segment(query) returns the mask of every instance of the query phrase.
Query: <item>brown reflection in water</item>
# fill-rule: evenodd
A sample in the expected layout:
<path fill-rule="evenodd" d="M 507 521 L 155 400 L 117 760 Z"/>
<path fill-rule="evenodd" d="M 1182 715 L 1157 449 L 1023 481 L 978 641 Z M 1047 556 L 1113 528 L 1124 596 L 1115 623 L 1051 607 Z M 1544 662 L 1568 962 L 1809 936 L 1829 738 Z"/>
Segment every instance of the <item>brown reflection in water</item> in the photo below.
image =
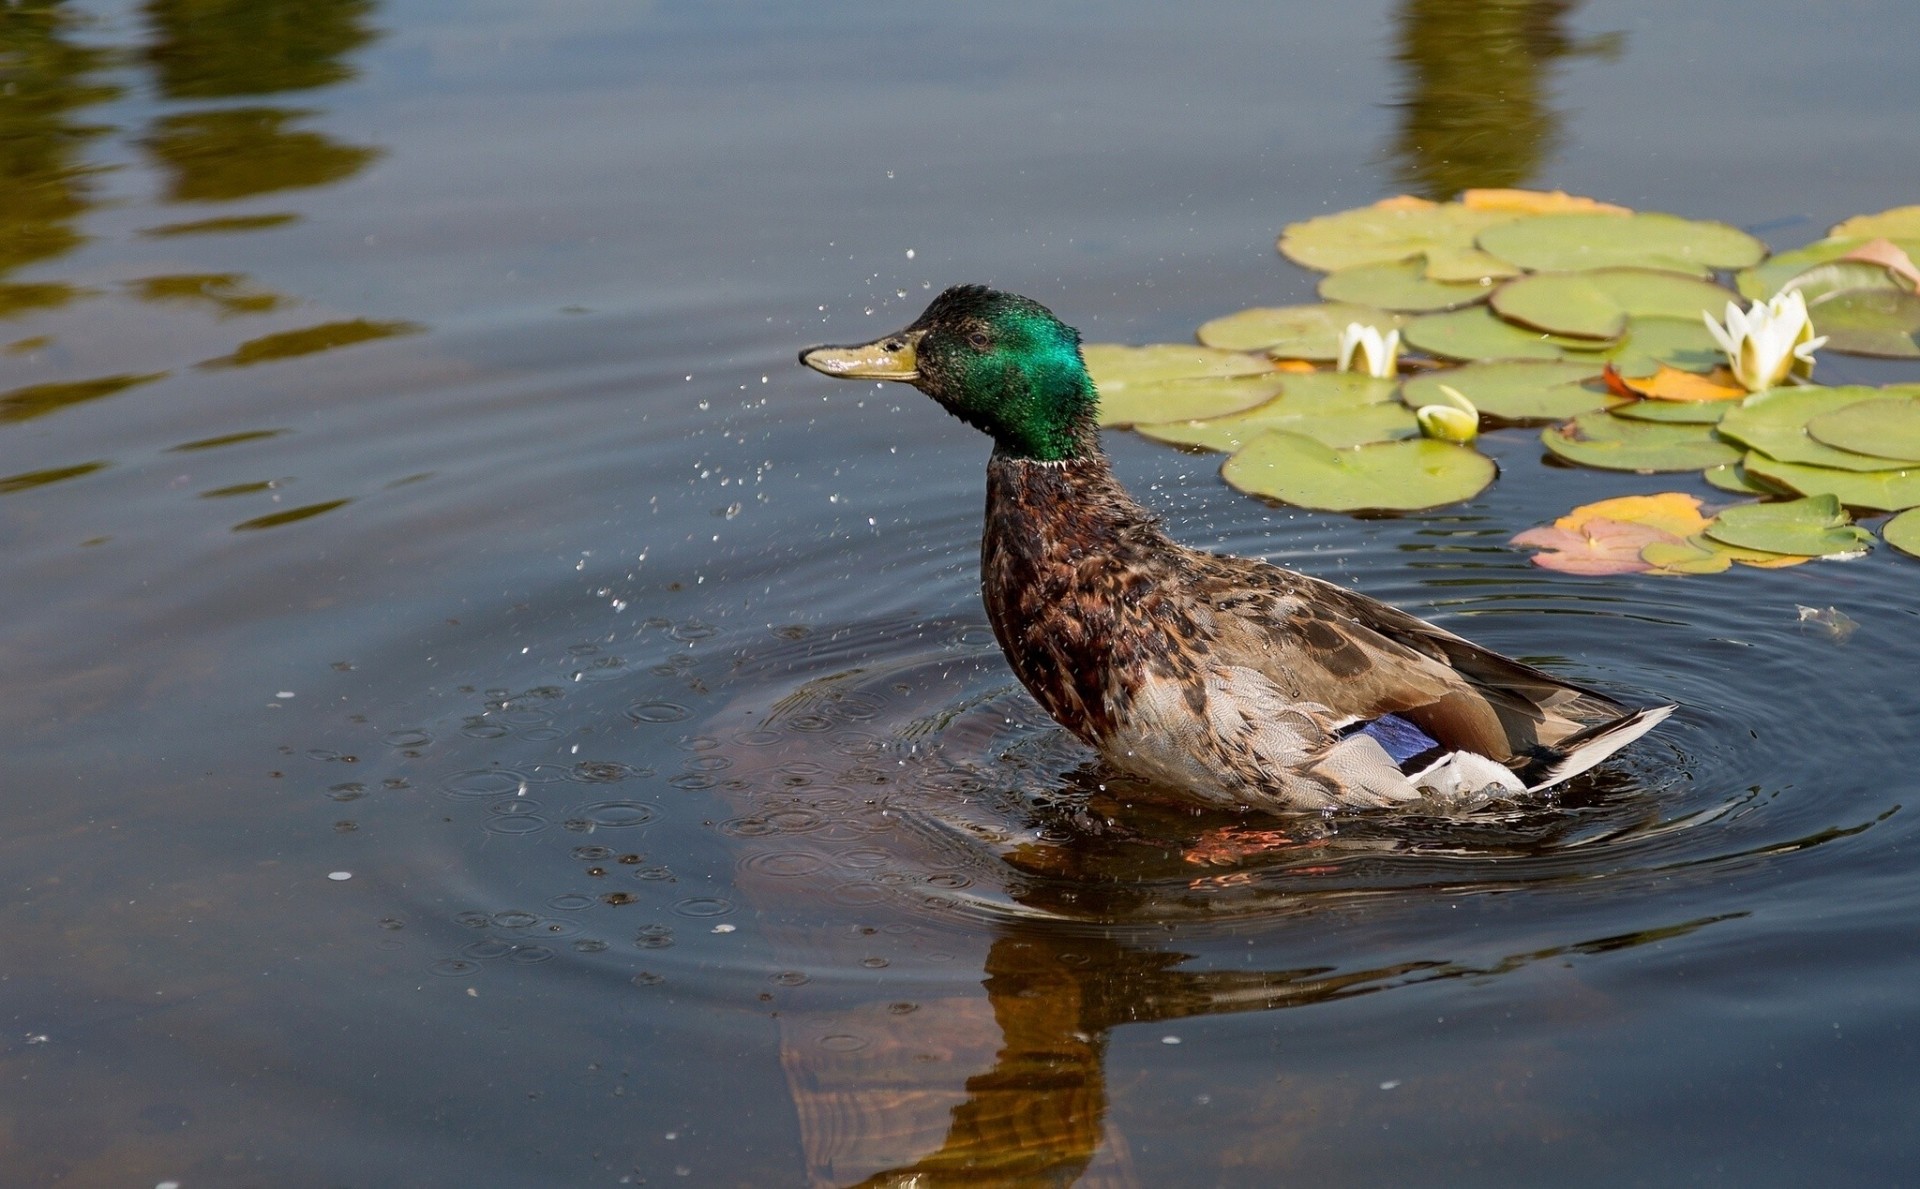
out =
<path fill-rule="evenodd" d="M 376 34 L 369 21 L 376 6 L 369 0 L 154 0 L 143 7 L 153 38 L 143 55 L 153 68 L 159 91 L 169 99 L 206 99 L 310 89 L 347 81 L 357 73 L 344 57 L 370 42 Z"/>
<path fill-rule="evenodd" d="M 1612 32 L 1581 41 L 1571 36 L 1565 25 L 1580 0 L 1404 0 L 1399 16 L 1397 57 L 1404 74 L 1400 125 L 1393 149 L 1398 180 L 1420 195 L 1437 200 L 1451 198 L 1467 187 L 1511 187 L 1528 181 L 1559 143 L 1561 118 L 1549 103 L 1550 68 L 1558 59 L 1583 56 L 1616 57 L 1624 44 L 1624 34 Z"/>
<path fill-rule="evenodd" d="M 150 133 L 139 141 L 168 176 L 166 200 L 172 202 L 207 202 L 232 201 L 281 190 L 327 185 L 351 177 L 381 155 L 378 149 L 342 144 L 321 133 L 289 126 L 313 112 L 271 107 L 243 107 L 169 115 L 155 120 Z"/>

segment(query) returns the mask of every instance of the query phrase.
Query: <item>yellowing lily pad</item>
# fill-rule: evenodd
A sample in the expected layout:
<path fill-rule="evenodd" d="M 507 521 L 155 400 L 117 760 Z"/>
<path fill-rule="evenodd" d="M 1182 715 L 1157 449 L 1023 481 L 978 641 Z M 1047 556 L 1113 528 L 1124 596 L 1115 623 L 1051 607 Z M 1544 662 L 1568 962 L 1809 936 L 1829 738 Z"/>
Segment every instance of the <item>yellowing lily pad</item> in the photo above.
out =
<path fill-rule="evenodd" d="M 1812 418 L 1807 424 L 1806 432 L 1814 440 L 1839 449 L 1901 463 L 1920 464 L 1920 398 L 1896 396 L 1862 401 Z"/>
<path fill-rule="evenodd" d="M 1729 225 L 1657 213 L 1639 213 L 1626 216 L 1599 214 L 1550 215 L 1498 225 L 1480 233 L 1479 247 L 1499 258 L 1530 271 L 1566 271 L 1622 266 L 1672 270 L 1704 277 L 1717 269 L 1744 268 L 1762 260 L 1767 249 L 1759 240 Z"/>
<path fill-rule="evenodd" d="M 1200 342 L 1212 347 L 1240 351 L 1260 351 L 1275 357 L 1330 361 L 1338 357 L 1340 335 L 1351 322 L 1375 327 L 1383 333 L 1399 327 L 1405 320 L 1399 315 L 1373 307 L 1338 303 L 1324 303 L 1297 306 L 1252 308 L 1206 322 L 1197 330 Z"/>
<path fill-rule="evenodd" d="M 1544 272 L 1513 279 L 1500 286 L 1492 295 L 1492 306 L 1502 317 L 1545 332 L 1578 338 L 1612 340 L 1624 333 L 1631 315 L 1699 320 L 1702 311 L 1720 311 L 1736 295 L 1723 287 L 1690 274 L 1645 268 L 1613 267 L 1574 272 Z"/>
<path fill-rule="evenodd" d="M 1701 514 L 1699 498 L 1683 493 L 1667 493 L 1618 497 L 1580 506 L 1548 525 L 1526 531 L 1513 538 L 1511 543 L 1543 550 L 1531 560 L 1544 568 L 1588 575 L 1645 572 L 1659 564 L 1642 555 L 1657 545 L 1679 545 L 1684 538 L 1703 529 L 1709 521 Z"/>
<path fill-rule="evenodd" d="M 1741 461 L 1745 471 L 1756 480 L 1773 484 L 1802 495 L 1832 494 L 1846 507 L 1871 511 L 1894 511 L 1920 506 L 1920 468 L 1858 472 L 1779 461 L 1752 451 Z"/>
<path fill-rule="evenodd" d="M 1629 208 L 1561 191 L 1539 191 L 1510 188 L 1469 188 L 1460 195 L 1461 204 L 1471 210 L 1506 211 L 1531 215 L 1571 213 L 1598 213 L 1625 215 L 1633 213 Z"/>
<path fill-rule="evenodd" d="M 1469 499 L 1490 484 L 1497 472 L 1493 462 L 1468 447 L 1423 437 L 1336 450 L 1304 435 L 1282 431 L 1267 431 L 1252 440 L 1221 467 L 1224 479 L 1236 489 L 1307 508 L 1336 511 L 1383 510 L 1413 511 Z"/>
<path fill-rule="evenodd" d="M 1852 523 L 1837 497 L 1829 493 L 1790 501 L 1733 505 L 1724 509 L 1703 531 L 1706 536 L 1724 544 L 1774 553 L 1814 557 L 1858 552 L 1870 546 L 1873 535 Z"/>
<path fill-rule="evenodd" d="M 1425 277 L 1435 281 L 1467 282 L 1515 275 L 1521 270 L 1475 247 L 1474 240 L 1480 232 L 1520 217 L 1513 212 L 1496 210 L 1476 211 L 1458 203 L 1437 204 L 1393 199 L 1367 207 L 1323 216 L 1287 226 L 1277 246 L 1288 259 L 1307 267 L 1329 272 L 1361 265 L 1387 263 L 1421 256 L 1425 261 Z"/>
<path fill-rule="evenodd" d="M 1662 365 L 1651 377 L 1637 380 L 1630 386 L 1632 390 L 1654 401 L 1692 403 L 1727 402 L 1742 399 L 1748 394 L 1724 368 L 1717 369 L 1710 376 Z"/>
<path fill-rule="evenodd" d="M 1881 535 L 1888 545 L 1911 556 L 1920 557 L 1920 510 L 1909 509 L 1893 517 L 1882 526 Z"/>
<path fill-rule="evenodd" d="M 1816 417 L 1885 395 L 1882 390 L 1863 386 L 1833 387 L 1806 386 L 1775 388 L 1751 395 L 1730 409 L 1717 425 L 1720 434 L 1783 462 L 1855 471 L 1889 470 L 1888 460 L 1843 450 L 1813 439 L 1806 431 L 1807 424 Z"/>
<path fill-rule="evenodd" d="M 1873 236 L 1849 236 L 1821 240 L 1774 256 L 1757 266 L 1740 271 L 1735 278 L 1735 288 L 1748 300 L 1764 300 L 1773 296 L 1792 279 L 1814 266 L 1839 260 L 1871 243 Z M 1920 253 L 1920 232 L 1893 240 L 1896 245 L 1911 255 Z"/>
<path fill-rule="evenodd" d="M 1574 463 L 1603 469 L 1644 472 L 1666 472 L 1695 470 L 1739 459 L 1740 451 L 1713 436 L 1709 427 L 1625 420 L 1604 412 L 1587 412 L 1562 425 L 1542 430 L 1542 443 L 1553 453 Z"/>
<path fill-rule="evenodd" d="M 1426 373 L 1406 380 L 1401 400 L 1410 407 L 1447 403 L 1439 388 L 1443 384 L 1461 392 L 1482 414 L 1503 422 L 1518 423 L 1559 421 L 1590 410 L 1606 407 L 1620 400 L 1602 389 L 1583 386 L 1597 374 L 1591 364 L 1550 361 L 1508 361 L 1470 364 L 1446 371 Z"/>
<path fill-rule="evenodd" d="M 1342 269 L 1324 277 L 1317 288 L 1320 296 L 1330 302 L 1341 302 L 1403 312 L 1427 312 L 1459 308 L 1485 300 L 1492 288 L 1478 282 L 1441 282 L 1427 279 L 1423 262 L 1416 259 L 1361 265 Z"/>
<path fill-rule="evenodd" d="M 1874 214 L 1855 216 L 1833 227 L 1829 233 L 1830 237 L 1853 237 L 1868 238 L 1883 237 L 1897 240 L 1903 238 L 1920 239 L 1920 205 L 1907 205 Z"/>

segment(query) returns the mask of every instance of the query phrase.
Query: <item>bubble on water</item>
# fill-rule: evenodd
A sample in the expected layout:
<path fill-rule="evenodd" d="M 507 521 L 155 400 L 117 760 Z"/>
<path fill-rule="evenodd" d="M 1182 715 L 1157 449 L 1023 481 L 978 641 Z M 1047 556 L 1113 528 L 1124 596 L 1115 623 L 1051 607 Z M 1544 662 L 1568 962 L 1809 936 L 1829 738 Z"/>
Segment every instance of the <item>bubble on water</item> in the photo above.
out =
<path fill-rule="evenodd" d="M 632 704 L 626 710 L 627 716 L 635 722 L 648 723 L 669 723 L 682 721 L 692 714 L 691 709 L 680 704 L 666 701 L 652 701 Z"/>
<path fill-rule="evenodd" d="M 652 820 L 656 811 L 651 805 L 635 801 L 606 801 L 590 804 L 574 811 L 574 817 L 592 824 L 596 829 L 619 829 L 640 826 Z"/>
<path fill-rule="evenodd" d="M 463 798 L 494 797 L 517 794 L 522 791 L 526 783 L 521 774 L 510 769 L 481 769 L 456 773 L 442 782 L 442 791 L 448 795 Z"/>

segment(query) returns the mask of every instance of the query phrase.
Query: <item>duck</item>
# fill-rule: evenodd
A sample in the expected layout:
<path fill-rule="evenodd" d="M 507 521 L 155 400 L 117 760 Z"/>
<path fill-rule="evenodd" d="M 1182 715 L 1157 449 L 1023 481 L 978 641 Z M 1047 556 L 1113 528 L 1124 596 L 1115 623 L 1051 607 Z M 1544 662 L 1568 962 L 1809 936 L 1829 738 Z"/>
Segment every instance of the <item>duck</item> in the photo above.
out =
<path fill-rule="evenodd" d="M 1673 703 L 1638 708 L 1491 650 L 1388 604 L 1278 564 L 1182 546 L 1120 484 L 1099 441 L 1097 389 L 1081 355 L 1079 334 L 1039 302 L 978 284 L 946 288 L 910 326 L 863 344 L 808 347 L 799 362 L 832 378 L 907 383 L 992 440 L 981 547 L 981 594 L 993 633 L 1017 679 L 1056 722 L 1160 797 L 1211 809 L 1289 813 L 1401 808 L 1540 793 L 1594 767 L 1668 718 Z"/>

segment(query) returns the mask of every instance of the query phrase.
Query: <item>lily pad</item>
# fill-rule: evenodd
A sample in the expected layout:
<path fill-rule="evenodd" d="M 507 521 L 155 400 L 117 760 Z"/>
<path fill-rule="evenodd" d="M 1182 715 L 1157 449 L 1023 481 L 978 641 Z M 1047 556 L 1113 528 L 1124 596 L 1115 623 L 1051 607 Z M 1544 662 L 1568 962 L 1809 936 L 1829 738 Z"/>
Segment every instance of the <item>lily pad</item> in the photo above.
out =
<path fill-rule="evenodd" d="M 1581 414 L 1570 422 L 1542 430 L 1542 443 L 1553 453 L 1574 463 L 1603 469 L 1643 472 L 1669 472 L 1695 470 L 1739 459 L 1740 451 L 1713 436 L 1709 427 L 1625 420 L 1602 411 Z"/>
<path fill-rule="evenodd" d="M 1559 571 L 1591 575 L 1644 572 L 1657 566 L 1642 554 L 1658 545 L 1676 545 L 1709 523 L 1701 513 L 1699 498 L 1685 493 L 1665 493 L 1617 497 L 1578 507 L 1550 524 L 1519 533 L 1510 543 L 1543 550 L 1532 558 L 1534 564 Z"/>
<path fill-rule="evenodd" d="M 1677 402 L 1662 400 L 1642 400 L 1614 406 L 1610 410 L 1612 415 L 1632 420 L 1671 424 L 1710 425 L 1716 424 L 1731 406 L 1729 402 Z"/>
<path fill-rule="evenodd" d="M 1762 484 L 1747 474 L 1742 463 L 1725 463 L 1704 469 L 1703 476 L 1712 487 L 1735 494 L 1768 496 L 1781 494 L 1781 489 L 1769 484 Z"/>
<path fill-rule="evenodd" d="M 1920 557 L 1920 510 L 1907 510 L 1893 517 L 1881 527 L 1881 535 L 1888 545 L 1911 556 Z"/>
<path fill-rule="evenodd" d="M 1270 430 L 1255 438 L 1223 464 L 1222 473 L 1228 483 L 1243 492 L 1271 497 L 1301 507 L 1331 511 L 1392 510 L 1410 511 L 1446 505 L 1473 497 L 1491 483 L 1497 471 L 1492 461 L 1465 446 L 1420 437 L 1336 450 L 1302 434 Z"/>
<path fill-rule="evenodd" d="M 1597 375 L 1593 365 L 1552 361 L 1513 361 L 1468 364 L 1448 371 L 1426 373 L 1405 381 L 1401 400 L 1411 408 L 1446 402 L 1438 389 L 1442 383 L 1459 391 L 1483 414 L 1503 422 L 1517 423 L 1558 421 L 1615 403 L 1620 399 L 1598 388 L 1586 388 L 1582 383 Z"/>
<path fill-rule="evenodd" d="M 1756 393 L 1729 409 L 1718 424 L 1718 433 L 1783 462 L 1861 472 L 1890 469 L 1891 464 L 1885 459 L 1846 451 L 1813 439 L 1806 428 L 1811 419 L 1886 395 L 1883 390 L 1862 386 L 1832 387 L 1807 386 L 1775 388 Z"/>
<path fill-rule="evenodd" d="M 1829 493 L 1790 501 L 1733 505 L 1724 510 L 1702 531 L 1713 540 L 1737 547 L 1801 556 L 1829 556 L 1860 551 L 1870 546 L 1873 535 L 1852 523 L 1837 497 Z"/>
<path fill-rule="evenodd" d="M 1764 243 L 1729 225 L 1659 213 L 1638 213 L 1630 215 L 1584 214 L 1552 215 L 1498 225 L 1480 233 L 1479 246 L 1496 256 L 1529 271 L 1561 271 L 1623 266 L 1671 270 L 1704 277 L 1717 269 L 1743 268 L 1759 262 L 1766 254 Z"/>
<path fill-rule="evenodd" d="M 1700 318 L 1686 319 L 1649 316 L 1629 318 L 1626 335 L 1598 355 L 1588 351 L 1569 351 L 1566 357 L 1571 360 L 1594 359 L 1611 363 L 1623 377 L 1636 379 L 1654 376 L 1665 364 L 1687 371 L 1708 372 L 1723 358 L 1718 346 Z"/>
<path fill-rule="evenodd" d="M 1894 208 L 1874 214 L 1855 216 L 1833 227 L 1828 235 L 1834 237 L 1886 238 L 1898 240 L 1902 238 L 1920 239 L 1920 204 Z"/>
<path fill-rule="evenodd" d="M 1459 203 L 1434 204 L 1420 200 L 1392 199 L 1372 206 L 1323 216 L 1287 226 L 1277 245 L 1281 253 L 1297 264 L 1328 272 L 1360 266 L 1424 257 L 1426 278 L 1442 282 L 1467 282 L 1515 275 L 1521 270 L 1475 247 L 1475 237 L 1486 230 L 1521 217 L 1515 212 L 1499 210 L 1472 210 Z"/>
<path fill-rule="evenodd" d="M 1901 463 L 1920 464 L 1920 398 L 1896 396 L 1862 401 L 1812 418 L 1806 425 L 1806 433 L 1816 441 L 1842 450 Z"/>
<path fill-rule="evenodd" d="M 1096 383 L 1099 395 L 1099 424 L 1108 427 L 1126 427 L 1142 422 L 1156 422 L 1187 418 L 1210 418 L 1239 412 L 1269 401 L 1281 391 L 1285 377 L 1277 372 L 1259 376 L 1172 379 L 1134 383 Z"/>
<path fill-rule="evenodd" d="M 1592 348 L 1593 344 L 1522 328 L 1504 320 L 1482 305 L 1415 318 L 1402 330 L 1408 345 L 1444 358 L 1466 361 L 1515 360 L 1555 360 L 1564 358 L 1569 348 L 1582 345 Z"/>
<path fill-rule="evenodd" d="M 1864 472 L 1858 472 L 1779 461 L 1751 451 L 1741 462 L 1745 472 L 1757 480 L 1775 484 L 1801 495 L 1831 494 L 1847 507 L 1871 511 L 1895 511 L 1920 506 L 1920 467 Z"/>
<path fill-rule="evenodd" d="M 1828 336 L 1824 350 L 1891 358 L 1920 358 L 1920 294 L 1892 288 L 1853 288 L 1827 294 L 1809 304 L 1809 314 L 1817 333 Z"/>
<path fill-rule="evenodd" d="M 1754 267 L 1742 270 L 1735 276 L 1735 287 L 1747 300 L 1764 300 L 1773 296 L 1789 281 L 1812 267 L 1839 260 L 1871 242 L 1872 236 L 1849 235 L 1821 240 L 1774 256 Z M 1911 255 L 1920 253 L 1920 232 L 1903 237 L 1893 237 L 1896 244 Z"/>
<path fill-rule="evenodd" d="M 1135 427 L 1143 436 L 1164 442 L 1231 453 L 1237 451 L 1267 430 L 1284 430 L 1310 437 L 1329 447 L 1341 448 L 1414 436 L 1418 431 L 1414 414 L 1398 402 L 1356 404 L 1347 406 L 1315 407 L 1312 402 L 1296 402 L 1292 395 L 1283 395 L 1253 409 L 1229 416 Z"/>
<path fill-rule="evenodd" d="M 1375 307 L 1340 303 L 1323 303 L 1282 307 L 1256 307 L 1202 323 L 1197 335 L 1201 343 L 1212 347 L 1244 352 L 1264 352 L 1274 357 L 1327 361 L 1338 358 L 1340 333 L 1352 322 L 1375 327 L 1383 333 L 1402 326 L 1404 317 Z"/>
<path fill-rule="evenodd" d="M 1698 320 L 1703 311 L 1719 311 L 1736 296 L 1729 290 L 1691 274 L 1644 268 L 1615 267 L 1573 272 L 1536 273 L 1506 282 L 1493 293 L 1491 304 L 1502 317 L 1545 332 L 1580 338 L 1614 340 L 1625 332 L 1630 314 Z"/>
<path fill-rule="evenodd" d="M 1262 356 L 1190 344 L 1174 343 L 1139 346 L 1105 343 L 1083 344 L 1082 355 L 1091 376 L 1103 392 L 1110 385 L 1190 378 L 1265 375 L 1273 372 L 1272 362 Z"/>
<path fill-rule="evenodd" d="M 1458 282 L 1440 282 L 1427 278 L 1425 267 L 1420 260 L 1402 260 L 1343 268 L 1323 278 L 1318 287 L 1319 296 L 1328 301 L 1362 305 L 1386 310 L 1417 313 L 1454 309 L 1484 301 L 1492 289 L 1478 281 Z"/>

